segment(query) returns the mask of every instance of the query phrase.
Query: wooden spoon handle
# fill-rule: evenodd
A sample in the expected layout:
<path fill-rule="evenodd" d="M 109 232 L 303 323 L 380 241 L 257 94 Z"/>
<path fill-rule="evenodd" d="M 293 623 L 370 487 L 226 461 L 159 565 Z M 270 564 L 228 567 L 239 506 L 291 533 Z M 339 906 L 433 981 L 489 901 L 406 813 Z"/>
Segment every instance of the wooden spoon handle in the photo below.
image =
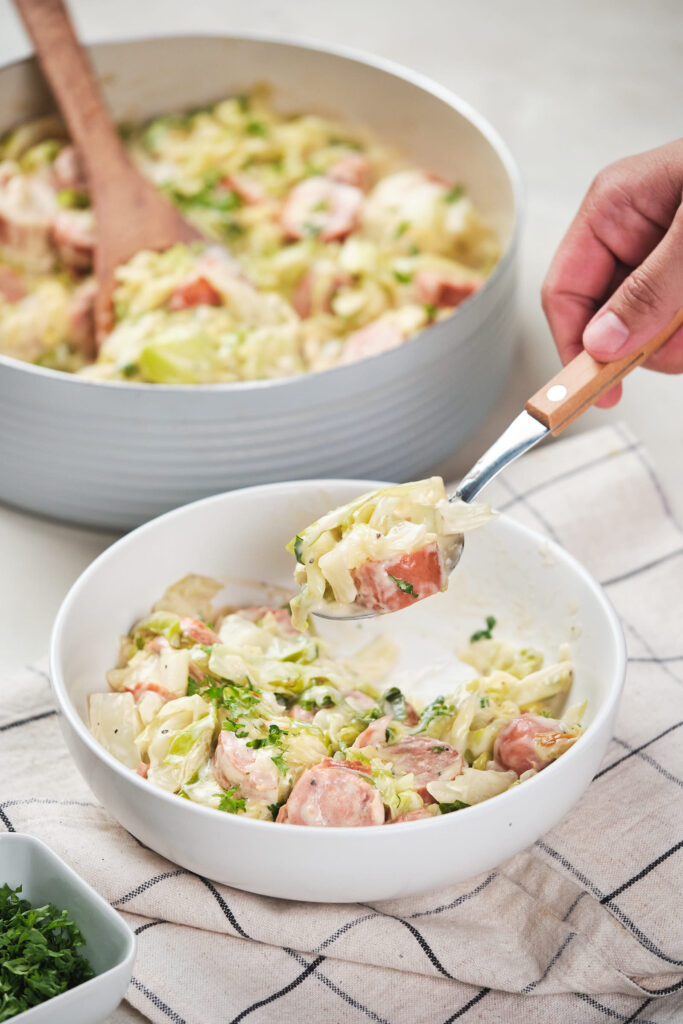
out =
<path fill-rule="evenodd" d="M 683 306 L 672 322 L 643 346 L 618 360 L 608 363 L 600 363 L 584 350 L 530 398 L 525 407 L 527 412 L 546 426 L 555 435 L 559 434 L 588 408 L 594 404 L 598 398 L 665 344 L 669 339 L 683 324 Z"/>
<path fill-rule="evenodd" d="M 99 177 L 97 167 L 108 167 L 110 174 L 113 168 L 128 164 L 128 159 L 112 119 L 102 99 L 92 67 L 77 38 L 66 7 L 62 0 L 14 0 L 14 4 L 32 40 L 39 62 L 64 117 L 71 137 L 78 149 L 92 185 L 96 187 Z"/>

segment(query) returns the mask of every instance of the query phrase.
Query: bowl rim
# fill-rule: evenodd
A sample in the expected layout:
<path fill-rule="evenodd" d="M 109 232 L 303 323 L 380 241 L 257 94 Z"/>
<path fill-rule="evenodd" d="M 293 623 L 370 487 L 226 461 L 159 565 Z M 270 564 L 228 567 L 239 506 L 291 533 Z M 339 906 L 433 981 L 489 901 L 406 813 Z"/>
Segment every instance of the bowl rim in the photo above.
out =
<path fill-rule="evenodd" d="M 55 1007 L 58 1000 L 66 1001 L 73 998 L 75 993 L 84 993 L 87 987 L 89 992 L 99 987 L 100 982 L 121 971 L 132 971 L 137 949 L 137 938 L 132 929 L 104 898 L 72 868 L 44 841 L 29 833 L 10 831 L 0 834 L 0 854 L 3 845 L 31 846 L 38 851 L 42 864 L 48 862 L 58 876 L 68 878 L 91 905 L 96 907 L 104 923 L 103 926 L 112 933 L 116 933 L 124 939 L 125 946 L 121 955 L 111 967 L 65 991 L 21 1012 L 13 1020 L 31 1020 L 33 1011 L 43 1011 L 45 1006 Z"/>
<path fill-rule="evenodd" d="M 320 479 L 269 483 L 219 493 L 179 507 L 143 524 L 114 542 L 83 571 L 70 588 L 59 609 L 51 633 L 49 658 L 50 682 L 61 713 L 82 744 L 120 778 L 138 787 L 141 793 L 159 798 L 171 807 L 184 808 L 187 813 L 218 822 L 220 811 L 188 800 L 180 802 L 177 794 L 153 787 L 127 768 L 97 742 L 73 704 L 61 671 L 62 655 L 62 635 L 69 618 L 71 606 L 103 565 L 116 558 L 118 550 L 132 539 L 154 531 L 160 522 L 180 521 L 197 509 L 220 503 L 235 494 L 282 494 L 304 488 L 324 489 L 353 486 L 361 493 L 387 485 L 383 482 L 353 479 Z M 444 822 L 453 819 L 471 821 L 492 814 L 490 805 L 513 808 L 530 786 L 548 785 L 543 779 L 554 778 L 560 764 L 572 765 L 584 748 L 586 737 L 598 734 L 616 708 L 624 685 L 627 660 L 624 633 L 615 609 L 601 585 L 576 558 L 554 540 L 502 512 L 494 520 L 536 545 L 541 544 L 552 559 L 562 562 L 581 579 L 601 605 L 608 624 L 608 635 L 614 645 L 615 661 L 611 682 L 595 716 L 575 744 L 556 761 L 520 786 L 513 787 L 492 799 L 462 809 L 458 814 L 397 823 L 404 829 L 444 827 Z M 311 831 L 324 842 L 353 835 L 363 840 L 385 833 L 376 827 L 344 827 L 316 828 Z M 272 828 L 275 823 L 240 815 L 224 814 L 222 818 L 237 828 Z M 283 823 L 289 832 L 301 833 L 300 826 Z"/>
<path fill-rule="evenodd" d="M 513 222 L 510 237 L 504 253 L 480 289 L 467 299 L 467 305 L 480 304 L 515 257 L 518 249 L 525 206 L 521 175 L 518 165 L 507 144 L 492 123 L 472 105 L 447 87 L 426 75 L 400 63 L 363 50 L 319 41 L 312 37 L 252 32 L 220 33 L 181 33 L 144 34 L 130 38 L 97 39 L 88 43 L 87 49 L 143 44 L 168 40 L 185 40 L 189 43 L 216 40 L 263 43 L 308 50 L 346 59 L 403 80 L 445 103 L 471 123 L 491 146 L 503 165 L 511 188 L 513 205 Z M 295 381 L 316 379 L 322 374 L 348 374 L 354 371 L 355 363 L 283 377 L 251 381 L 216 382 L 197 385 L 175 385 L 120 381 L 98 380 L 40 366 L 0 353 L 0 367 L 26 372 L 51 380 L 69 381 L 72 387 L 124 388 L 128 392 L 135 391 L 177 394 L 203 392 L 263 391 L 283 387 Z M 359 361 L 382 359 L 420 343 L 425 334 L 432 334 L 450 320 L 429 325 L 395 349 L 376 354 Z M 35 62 L 35 55 L 30 53 L 25 57 L 0 64 L 0 73 Z"/>

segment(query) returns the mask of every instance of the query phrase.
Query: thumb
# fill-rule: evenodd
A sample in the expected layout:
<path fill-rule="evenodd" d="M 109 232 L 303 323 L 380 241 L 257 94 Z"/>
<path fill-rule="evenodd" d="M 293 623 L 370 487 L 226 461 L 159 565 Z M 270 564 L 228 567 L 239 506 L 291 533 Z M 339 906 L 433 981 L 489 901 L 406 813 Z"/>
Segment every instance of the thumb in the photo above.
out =
<path fill-rule="evenodd" d="M 681 207 L 664 237 L 642 264 L 631 273 L 587 325 L 583 335 L 584 348 L 596 359 L 602 362 L 609 362 L 626 355 L 640 347 L 671 323 L 683 305 L 683 207 Z M 649 367 L 671 373 L 683 372 L 683 330 L 679 330 L 649 361 Z"/>

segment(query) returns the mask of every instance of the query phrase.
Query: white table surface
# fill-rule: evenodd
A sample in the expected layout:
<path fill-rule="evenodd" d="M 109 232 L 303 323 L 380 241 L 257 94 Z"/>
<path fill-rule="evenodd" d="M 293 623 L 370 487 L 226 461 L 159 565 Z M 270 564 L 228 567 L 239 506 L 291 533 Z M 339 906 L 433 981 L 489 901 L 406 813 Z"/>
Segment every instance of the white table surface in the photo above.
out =
<path fill-rule="evenodd" d="M 680 133 L 680 42 L 683 35 L 683 13 L 677 0 L 621 0 L 619 6 L 605 0 L 562 0 L 553 4 L 536 0 L 468 2 L 461 0 L 302 0 L 253 0 L 243 5 L 212 0 L 70 0 L 83 38 L 94 41 L 159 33 L 248 31 L 309 37 L 370 51 L 409 65 L 449 86 L 485 114 L 505 137 L 519 163 L 526 186 L 528 208 L 522 248 L 520 355 L 507 392 L 485 428 L 443 467 L 446 478 L 457 479 L 521 408 L 525 399 L 559 367 L 539 303 L 539 288 L 549 261 L 595 172 L 612 160 L 675 139 Z M 83 568 L 114 539 L 113 535 L 56 524 L 0 505 L 0 671 L 37 659 L 46 651 L 51 623 L 64 593 Z M 679 516 L 683 518 L 683 379 L 639 371 L 626 383 L 626 395 L 616 411 L 587 413 L 575 429 L 584 429 L 621 417 L 646 444 Z M 8 0 L 0 0 L 0 63 L 26 55 L 29 47 Z M 142 1019 L 123 1005 L 110 1023 Z"/>

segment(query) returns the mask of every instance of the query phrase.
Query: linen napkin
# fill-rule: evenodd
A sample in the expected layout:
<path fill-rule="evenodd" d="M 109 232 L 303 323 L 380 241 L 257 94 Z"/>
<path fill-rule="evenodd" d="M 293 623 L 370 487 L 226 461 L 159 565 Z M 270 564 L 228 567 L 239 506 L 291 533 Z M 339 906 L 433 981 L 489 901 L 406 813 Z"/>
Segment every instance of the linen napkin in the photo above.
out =
<path fill-rule="evenodd" d="M 671 1022 L 683 1020 L 682 761 L 680 754 L 683 719 L 683 537 L 642 447 L 621 428 L 609 427 L 550 445 L 518 461 L 488 492 L 495 505 L 562 543 L 603 583 L 624 625 L 631 660 L 614 739 L 586 795 L 556 829 L 497 869 L 436 893 L 375 904 L 310 905 L 245 894 L 185 871 L 142 846 L 97 804 L 72 764 L 60 732 L 48 680 L 42 664 L 0 681 L 0 828 L 28 832 L 42 838 L 119 910 L 138 935 L 138 953 L 127 1001 L 155 1024 L 248 1024 L 320 1022 L 395 1024 L 599 1022 Z"/>

